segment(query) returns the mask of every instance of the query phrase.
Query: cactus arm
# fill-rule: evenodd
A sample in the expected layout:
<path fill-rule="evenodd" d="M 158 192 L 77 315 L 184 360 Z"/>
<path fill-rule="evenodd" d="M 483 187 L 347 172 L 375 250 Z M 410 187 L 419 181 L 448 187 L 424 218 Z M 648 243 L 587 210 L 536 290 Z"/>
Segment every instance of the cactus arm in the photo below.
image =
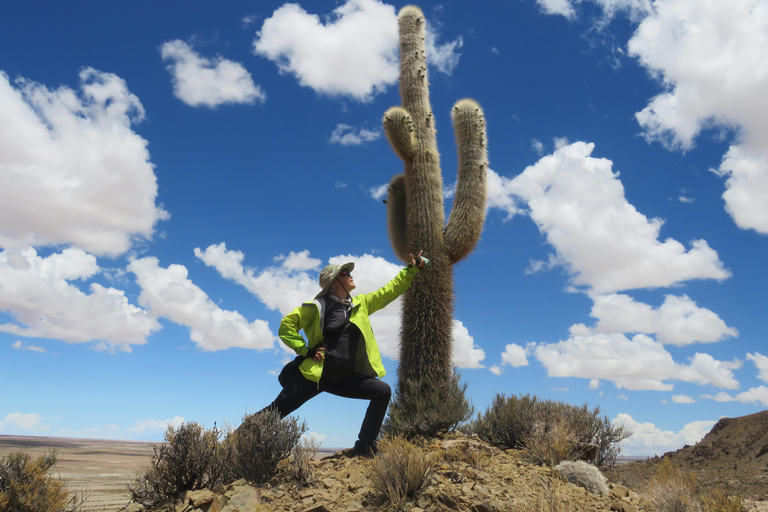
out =
<path fill-rule="evenodd" d="M 387 201 L 388 227 L 388 231 L 391 243 L 396 255 L 401 260 L 406 263 L 410 263 L 410 245 L 407 234 L 407 210 L 406 183 L 405 176 L 401 174 L 394 177 L 390 184 Z"/>
<path fill-rule="evenodd" d="M 405 161 L 409 161 L 413 156 L 416 150 L 417 144 L 414 132 L 412 119 L 409 113 L 403 107 L 392 107 L 384 114 L 383 124 L 384 130 L 393 149 L 399 157 Z"/>
<path fill-rule="evenodd" d="M 466 99 L 457 102 L 452 111 L 452 116 L 458 151 L 459 166 L 456 192 L 451 213 L 443 235 L 447 254 L 452 263 L 458 262 L 469 254 L 475 247 L 479 241 L 485 217 L 486 197 L 486 171 L 488 164 L 485 122 L 482 109 L 474 100 Z"/>

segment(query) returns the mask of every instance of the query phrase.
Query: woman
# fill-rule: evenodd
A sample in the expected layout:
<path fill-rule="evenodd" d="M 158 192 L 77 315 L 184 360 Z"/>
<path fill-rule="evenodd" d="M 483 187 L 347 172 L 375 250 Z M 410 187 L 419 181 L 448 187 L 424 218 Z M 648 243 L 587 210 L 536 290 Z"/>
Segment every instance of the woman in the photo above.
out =
<path fill-rule="evenodd" d="M 287 381 L 278 397 L 266 409 L 277 410 L 282 418 L 299 408 L 305 402 L 324 391 L 342 397 L 371 400 L 352 454 L 369 456 L 377 452 L 376 442 L 391 396 L 391 387 L 380 379 L 385 373 L 380 354 L 369 320 L 369 315 L 385 307 L 408 289 L 417 273 L 429 263 L 420 250 L 418 257 L 411 255 L 411 263 L 386 285 L 371 293 L 351 297 L 350 293 L 356 288 L 351 272 L 355 264 L 351 262 L 341 265 L 328 265 L 320 272 L 319 283 L 322 289 L 312 302 L 304 303 L 283 318 L 278 333 L 283 343 L 305 358 L 298 371 Z M 302 329 L 308 341 L 299 334 Z"/>

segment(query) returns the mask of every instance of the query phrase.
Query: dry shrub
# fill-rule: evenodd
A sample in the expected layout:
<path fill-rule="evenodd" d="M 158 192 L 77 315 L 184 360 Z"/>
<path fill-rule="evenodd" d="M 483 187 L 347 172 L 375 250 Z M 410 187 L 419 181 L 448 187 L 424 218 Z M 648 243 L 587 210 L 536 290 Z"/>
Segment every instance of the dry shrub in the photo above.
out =
<path fill-rule="evenodd" d="M 131 500 L 149 508 L 153 508 L 176 502 L 185 492 L 209 488 L 224 480 L 227 463 L 226 453 L 220 441 L 221 433 L 216 427 L 208 431 L 195 422 L 183 424 L 176 429 L 170 424 L 165 434 L 165 443 L 154 446 L 154 452 L 149 469 L 139 473 L 129 488 Z"/>
<path fill-rule="evenodd" d="M 435 467 L 435 457 L 403 437 L 383 438 L 379 445 L 379 452 L 369 463 L 369 477 L 376 492 L 387 499 L 394 508 L 399 510 L 428 482 Z"/>
<path fill-rule="evenodd" d="M 28 454 L 20 452 L 12 453 L 0 459 L 0 512 L 75 512 L 81 509 L 84 500 L 84 496 L 73 495 L 68 492 L 64 483 L 58 479 L 52 477 L 50 471 L 57 462 L 57 451 L 53 449 L 34 460 Z"/>
<path fill-rule="evenodd" d="M 565 483 L 564 479 L 558 474 L 553 474 L 550 478 L 539 478 L 536 495 L 531 502 L 522 503 L 517 505 L 514 510 L 521 512 L 586 512 L 591 510 L 585 496 L 580 497 L 575 500 L 563 493 L 562 487 Z"/>
<path fill-rule="evenodd" d="M 456 483 L 462 483 L 469 468 L 480 469 L 490 461 L 490 454 L 486 447 L 471 441 L 469 442 L 455 444 L 442 451 L 442 456 L 445 462 L 451 468 L 452 480 Z"/>
<path fill-rule="evenodd" d="M 640 489 L 650 502 L 654 512 L 743 512 L 745 508 L 742 496 L 738 494 L 730 494 L 721 489 L 704 489 L 697 493 L 695 476 L 690 473 L 686 473 L 678 467 L 669 459 L 664 458 L 658 468 L 656 474 L 649 479 Z"/>
<path fill-rule="evenodd" d="M 571 426 L 563 417 L 555 417 L 549 422 L 540 418 L 536 419 L 528 434 L 523 439 L 523 455 L 526 460 L 538 464 L 546 465 L 553 467 L 563 461 L 573 460 L 577 457 L 579 450 L 575 432 L 571 431 Z"/>
<path fill-rule="evenodd" d="M 278 412 L 269 410 L 245 416 L 241 425 L 227 437 L 226 444 L 230 462 L 230 469 L 227 475 L 231 482 L 243 478 L 252 483 L 264 483 L 276 474 L 278 463 L 289 456 L 307 428 L 304 422 L 300 422 L 294 417 L 281 419 Z"/>
<path fill-rule="evenodd" d="M 289 478 L 295 482 L 298 486 L 306 486 L 313 482 L 313 467 L 311 463 L 314 459 L 318 451 L 320 444 L 315 438 L 309 437 L 303 437 L 301 441 L 293 448 L 290 459 L 290 463 L 287 470 Z"/>
<path fill-rule="evenodd" d="M 466 397 L 467 383 L 460 383 L 460 374 L 455 370 L 448 379 L 437 381 L 426 379 L 420 382 L 405 381 L 398 384 L 382 429 L 383 435 L 392 437 L 403 436 L 410 439 L 416 437 L 432 437 L 438 434 L 454 430 L 459 424 L 468 420 L 474 412 L 474 408 Z"/>
<path fill-rule="evenodd" d="M 483 439 L 491 443 L 515 449 L 526 449 L 529 456 L 541 463 L 556 464 L 562 460 L 579 458 L 583 455 L 582 448 L 591 444 L 597 447 L 595 458 L 589 462 L 601 467 L 614 465 L 620 450 L 619 443 L 632 434 L 626 427 L 612 424 L 607 416 L 601 416 L 599 407 L 590 410 L 586 404 L 580 407 L 562 402 L 540 400 L 529 395 L 507 397 L 497 393 L 487 411 L 470 424 L 470 429 Z"/>

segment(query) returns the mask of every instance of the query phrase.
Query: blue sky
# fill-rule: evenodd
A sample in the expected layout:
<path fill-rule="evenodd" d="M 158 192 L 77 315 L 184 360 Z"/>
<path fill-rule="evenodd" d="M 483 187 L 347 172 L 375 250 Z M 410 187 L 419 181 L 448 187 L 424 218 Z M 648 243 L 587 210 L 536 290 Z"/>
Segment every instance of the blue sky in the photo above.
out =
<path fill-rule="evenodd" d="M 383 111 L 399 103 L 396 12 L 406 4 L 351 0 L 332 2 L 5 2 L 0 15 L 0 434 L 160 440 L 167 424 L 237 425 L 243 415 L 268 405 L 280 389 L 275 375 L 290 356 L 276 337 L 280 317 L 318 291 L 317 274 L 325 264 L 353 260 L 359 293 L 380 287 L 400 269 L 386 233 L 386 184 L 403 169 L 381 130 Z M 486 112 L 489 145 L 488 206 L 482 241 L 455 269 L 454 356 L 476 410 L 484 411 L 496 393 L 522 393 L 594 407 L 636 431 L 623 452 L 638 455 L 660 453 L 697 442 L 719 418 L 748 415 L 768 407 L 768 352 L 765 348 L 768 215 L 768 0 L 508 0 L 420 4 L 429 22 L 430 91 L 441 151 L 446 211 L 450 211 L 457 164 L 449 113 L 454 101 L 472 96 Z M 366 404 L 322 394 L 297 412 L 326 447 L 350 446 L 356 437 Z M 396 382 L 399 305 L 395 304 L 371 317 L 392 386 Z"/>

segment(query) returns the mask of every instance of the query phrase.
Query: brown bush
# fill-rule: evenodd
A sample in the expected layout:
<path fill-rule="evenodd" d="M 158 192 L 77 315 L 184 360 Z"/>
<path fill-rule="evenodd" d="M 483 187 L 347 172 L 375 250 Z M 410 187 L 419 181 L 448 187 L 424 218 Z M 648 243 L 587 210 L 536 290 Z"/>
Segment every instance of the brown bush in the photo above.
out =
<path fill-rule="evenodd" d="M 75 512 L 80 510 L 85 496 L 72 495 L 68 492 L 64 483 L 58 479 L 52 477 L 50 471 L 57 462 L 57 454 L 55 449 L 33 460 L 29 454 L 20 452 L 12 453 L 0 459 L 0 512 Z"/>

